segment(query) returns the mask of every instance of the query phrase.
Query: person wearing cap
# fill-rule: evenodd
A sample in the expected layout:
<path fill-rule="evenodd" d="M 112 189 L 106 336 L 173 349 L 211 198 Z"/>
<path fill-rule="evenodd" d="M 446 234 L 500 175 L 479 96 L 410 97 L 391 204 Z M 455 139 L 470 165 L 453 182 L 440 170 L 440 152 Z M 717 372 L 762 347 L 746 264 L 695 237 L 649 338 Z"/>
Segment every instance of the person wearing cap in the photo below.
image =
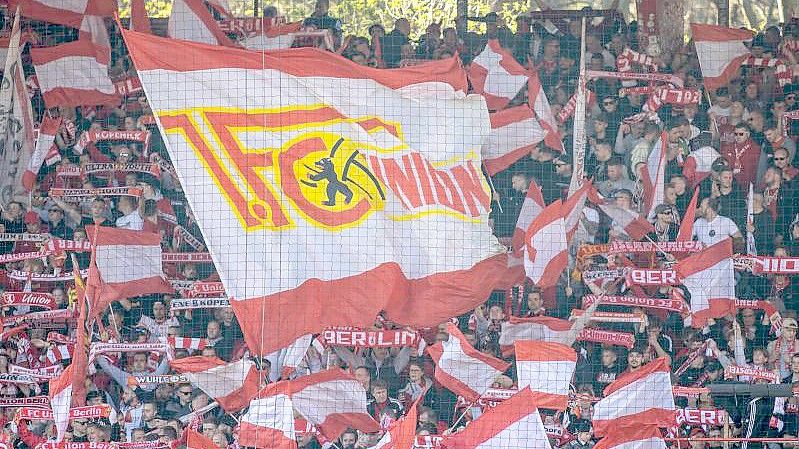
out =
<path fill-rule="evenodd" d="M 790 317 L 786 317 L 782 319 L 781 334 L 777 339 L 770 342 L 768 346 L 769 361 L 775 364 L 775 366 L 779 371 L 781 378 L 788 376 L 791 372 L 791 359 L 793 355 L 799 351 L 799 345 L 797 345 L 797 320 Z"/>
<path fill-rule="evenodd" d="M 43 232 L 39 215 L 32 211 L 28 211 L 23 215 L 23 220 L 25 227 L 25 232 L 31 234 L 39 234 Z M 15 243 L 14 248 L 14 253 L 19 253 L 34 252 L 39 250 L 41 244 L 39 242 L 20 240 Z"/>

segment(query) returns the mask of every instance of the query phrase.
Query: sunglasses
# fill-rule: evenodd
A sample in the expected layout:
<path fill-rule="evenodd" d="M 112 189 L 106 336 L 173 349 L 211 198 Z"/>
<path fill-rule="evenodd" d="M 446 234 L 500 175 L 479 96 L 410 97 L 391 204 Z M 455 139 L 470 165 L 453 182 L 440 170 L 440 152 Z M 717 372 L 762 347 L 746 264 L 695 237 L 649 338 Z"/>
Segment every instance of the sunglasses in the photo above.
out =
<path fill-rule="evenodd" d="M 735 132 L 734 135 L 737 136 L 744 136 L 747 134 L 744 132 Z"/>
<path fill-rule="evenodd" d="M 604 101 L 603 104 L 606 105 L 614 105 L 617 103 L 614 101 Z"/>
<path fill-rule="evenodd" d="M 783 161 L 787 159 L 783 157 L 779 158 L 776 158 L 775 156 L 774 160 L 777 161 Z"/>

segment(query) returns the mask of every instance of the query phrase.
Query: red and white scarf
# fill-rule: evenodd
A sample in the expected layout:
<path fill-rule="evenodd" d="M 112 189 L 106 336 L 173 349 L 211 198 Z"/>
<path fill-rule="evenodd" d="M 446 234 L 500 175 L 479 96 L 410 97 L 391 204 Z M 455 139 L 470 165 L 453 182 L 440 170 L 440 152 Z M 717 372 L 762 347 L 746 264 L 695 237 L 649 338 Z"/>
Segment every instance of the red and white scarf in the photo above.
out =
<path fill-rule="evenodd" d="M 776 58 L 758 58 L 750 55 L 743 63 L 743 65 L 747 65 L 755 67 L 770 67 L 775 68 L 775 77 L 781 87 L 791 83 L 793 76 L 792 70 L 788 67 L 782 59 Z"/>
<path fill-rule="evenodd" d="M 659 87 L 650 94 L 644 106 L 644 110 L 654 112 L 660 109 L 661 106 L 665 104 L 685 105 L 698 104 L 701 100 L 701 92 L 695 89 L 679 88 Z"/>
<path fill-rule="evenodd" d="M 635 51 L 629 48 L 625 48 L 623 52 L 620 53 L 616 60 L 616 67 L 619 72 L 630 72 L 632 69 L 632 64 L 639 64 L 654 72 L 658 72 L 658 67 L 654 59 L 650 56 Z"/>
<path fill-rule="evenodd" d="M 136 130 L 132 131 L 123 130 L 109 131 L 100 130 L 102 131 L 87 131 L 83 133 L 74 146 L 73 150 L 77 155 L 81 155 L 88 146 L 94 145 L 98 142 L 106 141 L 127 142 L 135 142 L 143 145 L 146 150 L 149 147 L 150 137 L 151 136 L 149 131 Z"/>

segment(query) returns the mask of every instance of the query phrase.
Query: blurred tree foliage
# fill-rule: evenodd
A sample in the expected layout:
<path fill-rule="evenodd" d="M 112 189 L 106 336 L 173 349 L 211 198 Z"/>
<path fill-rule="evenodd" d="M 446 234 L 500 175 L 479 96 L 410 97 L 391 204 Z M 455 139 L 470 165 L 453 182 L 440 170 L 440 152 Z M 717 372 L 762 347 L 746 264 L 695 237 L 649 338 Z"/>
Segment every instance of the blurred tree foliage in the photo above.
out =
<path fill-rule="evenodd" d="M 331 14 L 341 19 L 346 33 L 366 36 L 368 27 L 373 24 L 382 24 L 389 32 L 393 27 L 393 23 L 397 18 L 404 17 L 410 20 L 413 32 L 412 38 L 417 38 L 431 22 L 440 22 L 443 28 L 453 26 L 456 15 L 456 0 L 331 0 Z M 777 21 L 777 11 L 782 0 L 730 0 L 733 13 L 731 26 L 744 26 L 760 29 Z M 312 12 L 315 0 L 227 0 L 233 13 L 236 17 L 250 17 L 254 15 L 255 2 L 259 1 L 260 8 L 272 4 L 291 21 L 300 20 Z M 529 9 L 530 0 L 469 0 L 469 16 L 479 16 L 493 10 L 498 12 L 509 28 L 515 29 L 515 16 Z M 686 2 L 686 22 L 716 23 L 717 18 L 715 0 L 706 0 L 699 2 Z M 613 0 L 545 0 L 552 8 L 577 9 L 587 6 L 598 8 L 606 7 Z M 146 6 L 150 17 L 164 18 L 169 16 L 172 0 L 146 0 Z M 628 18 L 635 15 L 635 0 L 621 0 L 620 8 Z M 122 17 L 129 16 L 130 0 L 118 0 Z M 480 23 L 470 23 L 475 31 L 481 31 Z"/>

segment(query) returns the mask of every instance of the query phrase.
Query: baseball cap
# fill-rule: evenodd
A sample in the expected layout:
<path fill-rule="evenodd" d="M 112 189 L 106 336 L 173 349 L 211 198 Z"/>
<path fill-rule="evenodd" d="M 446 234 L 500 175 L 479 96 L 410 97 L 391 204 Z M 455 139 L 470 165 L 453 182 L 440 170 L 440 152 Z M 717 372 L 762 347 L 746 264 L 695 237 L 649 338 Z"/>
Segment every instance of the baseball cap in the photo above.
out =
<path fill-rule="evenodd" d="M 25 214 L 24 219 L 24 223 L 27 224 L 34 224 L 32 223 L 38 224 L 41 222 L 39 216 L 35 212 L 31 211 L 30 211 Z"/>
<path fill-rule="evenodd" d="M 796 319 L 788 317 L 782 319 L 782 327 L 785 328 L 791 328 L 795 329 L 799 328 Z"/>

